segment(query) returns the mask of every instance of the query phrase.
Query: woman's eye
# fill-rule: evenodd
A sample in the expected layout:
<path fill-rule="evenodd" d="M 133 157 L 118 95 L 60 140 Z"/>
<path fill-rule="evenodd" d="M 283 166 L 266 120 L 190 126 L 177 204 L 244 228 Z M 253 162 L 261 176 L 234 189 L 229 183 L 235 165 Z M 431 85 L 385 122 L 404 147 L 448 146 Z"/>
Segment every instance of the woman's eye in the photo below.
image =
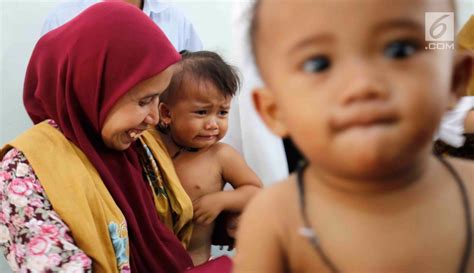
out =
<path fill-rule="evenodd" d="M 142 100 L 139 101 L 139 106 L 140 106 L 142 107 L 147 105 L 150 104 L 153 98 L 149 97 L 151 98 L 149 98 Z"/>
<path fill-rule="evenodd" d="M 325 70 L 329 69 L 331 64 L 329 58 L 328 58 L 324 56 L 317 56 L 309 59 L 303 63 L 303 71 L 310 73 L 320 72 L 324 72 Z"/>
<path fill-rule="evenodd" d="M 396 42 L 392 42 L 385 47 L 384 52 L 384 56 L 395 59 L 403 59 L 412 56 L 418 49 L 418 47 L 416 43 L 408 41 L 394 41 Z"/>

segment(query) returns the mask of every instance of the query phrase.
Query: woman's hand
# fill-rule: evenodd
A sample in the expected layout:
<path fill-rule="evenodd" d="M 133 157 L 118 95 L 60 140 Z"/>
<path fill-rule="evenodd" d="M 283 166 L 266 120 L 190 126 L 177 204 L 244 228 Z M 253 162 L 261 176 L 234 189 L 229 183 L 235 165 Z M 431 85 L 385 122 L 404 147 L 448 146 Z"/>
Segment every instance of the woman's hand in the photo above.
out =
<path fill-rule="evenodd" d="M 212 223 L 223 209 L 222 202 L 219 196 L 221 192 L 216 192 L 218 193 L 213 193 L 205 195 L 193 201 L 194 213 L 194 219 L 196 223 L 203 225 L 208 225 Z"/>

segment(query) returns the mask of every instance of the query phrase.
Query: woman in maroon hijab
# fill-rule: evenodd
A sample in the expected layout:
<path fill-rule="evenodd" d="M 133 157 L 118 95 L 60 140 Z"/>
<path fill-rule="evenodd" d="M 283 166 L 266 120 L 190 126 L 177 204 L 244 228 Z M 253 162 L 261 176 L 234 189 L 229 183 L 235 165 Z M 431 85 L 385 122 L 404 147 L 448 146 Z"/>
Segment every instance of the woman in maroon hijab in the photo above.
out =
<path fill-rule="evenodd" d="M 160 143 L 146 136 L 145 130 L 156 125 L 159 119 L 157 111 L 159 96 L 169 84 L 174 64 L 181 58 L 161 30 L 138 9 L 130 5 L 116 2 L 103 2 L 89 8 L 68 23 L 42 37 L 33 51 L 25 78 L 24 99 L 26 110 L 36 125 L 6 145 L 0 153 L 0 244 L 13 271 L 32 272 L 108 272 L 180 273 L 193 265 L 184 248 L 192 216 L 192 205 L 179 184 L 172 181 L 176 175 L 166 164 L 168 157 L 161 148 Z"/>

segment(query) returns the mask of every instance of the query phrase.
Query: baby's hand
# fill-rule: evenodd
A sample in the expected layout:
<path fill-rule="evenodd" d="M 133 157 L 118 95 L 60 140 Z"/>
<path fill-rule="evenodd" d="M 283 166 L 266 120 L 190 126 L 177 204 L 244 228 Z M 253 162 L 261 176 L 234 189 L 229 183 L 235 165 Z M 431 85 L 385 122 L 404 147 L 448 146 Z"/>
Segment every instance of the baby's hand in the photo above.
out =
<path fill-rule="evenodd" d="M 196 223 L 203 225 L 208 225 L 212 223 L 216 218 L 222 210 L 222 207 L 219 199 L 217 193 L 212 193 L 214 194 L 209 194 L 205 195 L 198 199 L 193 201 L 194 213 L 194 219 Z"/>

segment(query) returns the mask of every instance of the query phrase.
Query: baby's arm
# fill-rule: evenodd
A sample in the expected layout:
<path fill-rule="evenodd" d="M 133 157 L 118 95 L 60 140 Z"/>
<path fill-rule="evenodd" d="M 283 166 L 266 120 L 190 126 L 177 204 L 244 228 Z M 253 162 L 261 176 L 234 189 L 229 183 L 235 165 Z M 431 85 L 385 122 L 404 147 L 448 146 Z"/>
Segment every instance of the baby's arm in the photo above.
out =
<path fill-rule="evenodd" d="M 272 195 L 272 190 L 266 189 L 257 195 L 249 204 L 245 209 L 241 217 L 237 234 L 236 256 L 234 260 L 234 269 L 233 273 L 281 273 L 285 272 L 285 260 L 282 241 L 280 236 L 282 225 L 278 220 L 278 216 L 277 209 L 271 205 L 279 199 Z"/>
<path fill-rule="evenodd" d="M 198 223 L 205 224 L 209 224 L 214 221 L 218 214 L 222 211 L 226 210 L 234 212 L 241 212 L 253 195 L 262 187 L 262 183 L 255 173 L 250 168 L 246 163 L 242 156 L 233 148 L 230 145 L 219 143 L 216 152 L 217 160 L 221 165 L 222 174 L 223 180 L 230 183 L 235 190 L 225 191 L 221 191 L 205 195 L 192 203 L 195 209 L 195 218 Z M 204 209 L 205 208 L 213 208 L 212 210 Z"/>
<path fill-rule="evenodd" d="M 224 191 L 220 192 L 222 197 L 223 205 L 223 210 L 227 210 L 237 212 L 241 212 L 250 200 L 258 191 L 262 187 L 262 183 L 255 173 L 247 164 L 242 156 L 233 148 L 230 145 L 222 144 L 218 153 L 219 162 L 221 162 L 223 180 L 230 183 L 234 189 L 233 191 Z"/>

